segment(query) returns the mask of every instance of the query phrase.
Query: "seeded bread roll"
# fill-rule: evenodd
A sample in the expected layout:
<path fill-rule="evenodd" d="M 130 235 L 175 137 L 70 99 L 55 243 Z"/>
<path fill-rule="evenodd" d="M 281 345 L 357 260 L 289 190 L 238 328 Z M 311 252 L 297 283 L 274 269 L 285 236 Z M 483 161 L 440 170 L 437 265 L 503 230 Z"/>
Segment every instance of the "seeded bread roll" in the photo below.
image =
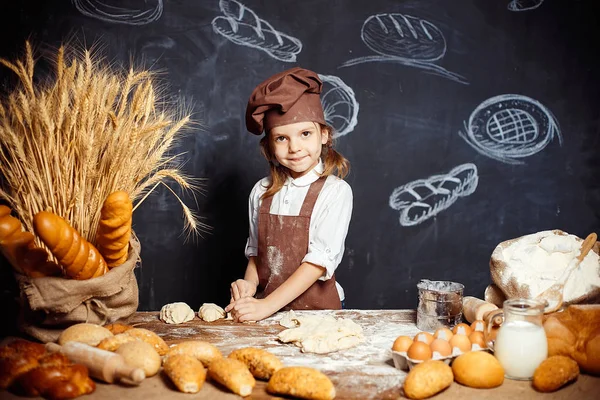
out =
<path fill-rule="evenodd" d="M 275 372 L 268 382 L 267 391 L 272 394 L 288 395 L 304 399 L 325 400 L 330 400 L 335 398 L 336 393 L 334 385 L 326 375 L 315 369 L 307 367 L 284 367 Z"/>
<path fill-rule="evenodd" d="M 185 354 L 173 354 L 166 357 L 163 368 L 166 374 L 172 381 L 179 391 L 186 393 L 198 393 L 206 380 L 206 371 L 201 362 L 192 356 Z"/>
<path fill-rule="evenodd" d="M 245 364 L 256 379 L 269 380 L 274 373 L 283 367 L 283 363 L 273 354 L 265 350 L 257 348 L 247 347 L 248 348 L 237 349 L 230 353 L 228 357 L 239 360 Z"/>
<path fill-rule="evenodd" d="M 208 375 L 213 379 L 223 385 L 234 393 L 244 397 L 250 395 L 256 383 L 254 378 L 244 363 L 235 359 L 225 358 L 221 358 L 211 362 L 208 367 Z"/>

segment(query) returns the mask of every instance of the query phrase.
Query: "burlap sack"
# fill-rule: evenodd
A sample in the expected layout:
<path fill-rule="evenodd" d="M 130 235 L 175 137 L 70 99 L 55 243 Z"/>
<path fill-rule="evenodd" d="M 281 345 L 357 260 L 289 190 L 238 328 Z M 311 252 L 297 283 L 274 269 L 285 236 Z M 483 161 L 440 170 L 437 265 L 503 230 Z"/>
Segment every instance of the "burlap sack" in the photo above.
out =
<path fill-rule="evenodd" d="M 525 235 L 520 237 L 508 240 L 501 243 L 494 249 L 490 259 L 490 271 L 493 284 L 486 289 L 485 296 L 485 300 L 501 307 L 503 299 L 526 298 L 535 298 L 536 293 L 530 293 L 530 285 L 533 282 L 525 282 L 517 280 L 513 275 L 513 266 L 509 264 L 503 258 L 502 251 L 514 243 L 530 235 Z M 600 287 L 597 287 L 587 292 L 582 291 L 579 296 L 563 303 L 564 307 L 570 304 L 599 303 L 600 299 Z M 597 242 L 591 250 L 600 255 L 600 242 Z M 541 275 L 533 278 L 537 280 L 542 279 L 549 282 L 548 287 L 553 283 L 545 276 Z M 553 234 L 558 235 L 569 235 L 565 232 L 560 230 L 552 230 Z M 576 239 L 580 244 L 584 240 L 578 237 Z"/>
<path fill-rule="evenodd" d="M 20 290 L 21 304 L 18 325 L 19 330 L 43 342 L 55 341 L 63 330 L 70 325 L 85 322 L 103 325 L 131 315 L 138 309 L 138 286 L 134 271 L 139 259 L 141 246 L 136 236 L 132 234 L 128 259 L 124 264 L 113 268 L 107 273 L 99 277 L 86 280 L 78 280 L 55 277 L 30 278 L 21 274 L 15 274 Z"/>

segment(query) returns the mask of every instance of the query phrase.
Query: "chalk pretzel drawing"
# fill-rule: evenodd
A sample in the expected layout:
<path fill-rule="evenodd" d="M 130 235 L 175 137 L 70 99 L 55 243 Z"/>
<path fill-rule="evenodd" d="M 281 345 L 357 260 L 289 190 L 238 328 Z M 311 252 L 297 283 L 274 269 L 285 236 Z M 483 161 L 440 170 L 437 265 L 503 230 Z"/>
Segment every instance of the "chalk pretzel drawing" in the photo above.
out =
<path fill-rule="evenodd" d="M 441 60 L 445 56 L 447 49 L 445 37 L 440 29 L 429 21 L 413 16 L 397 13 L 383 13 L 369 16 L 363 24 L 361 30 L 361 38 L 367 47 L 379 55 L 361 57 L 349 60 L 342 64 L 341 67 L 346 67 L 368 62 L 396 62 L 408 66 L 419 68 L 425 72 L 441 76 L 463 84 L 469 84 L 463 76 L 449 71 L 433 62 Z"/>
<path fill-rule="evenodd" d="M 402 226 L 414 226 L 436 215 L 449 207 L 460 197 L 464 197 L 474 193 L 478 184 L 478 174 L 476 165 L 469 163 L 465 163 L 454 168 L 447 174 L 432 176 L 426 179 L 417 180 L 396 188 L 392 193 L 389 200 L 389 204 L 392 209 L 401 211 L 399 221 Z"/>
<path fill-rule="evenodd" d="M 513 94 L 506 94 L 493 97 L 480 104 L 472 113 L 468 122 L 464 124 L 465 131 L 459 131 L 459 135 L 472 147 L 480 153 L 494 159 L 510 164 L 524 164 L 520 159 L 536 154 L 543 149 L 556 137 L 562 147 L 562 139 L 558 123 L 554 116 L 547 108 L 537 101 L 525 96 Z"/>
<path fill-rule="evenodd" d="M 542 4 L 544 0 L 512 0 L 507 6 L 508 10 L 516 12 L 532 10 L 538 8 Z"/>
<path fill-rule="evenodd" d="M 258 17 L 256 13 L 238 1 L 232 0 L 219 0 L 219 6 L 224 15 L 215 17 L 212 21 L 213 30 L 227 39 L 236 44 L 245 46 L 261 50 L 265 52 L 275 59 L 286 62 L 292 62 L 296 61 L 296 55 L 302 51 L 302 42 L 294 37 L 282 33 L 278 31 L 268 22 Z"/>
<path fill-rule="evenodd" d="M 334 128 L 334 138 L 343 136 L 353 131 L 358 122 L 359 105 L 355 97 L 354 91 L 337 76 L 319 74 L 320 79 L 323 81 L 323 87 L 321 95 L 321 101 L 323 108 L 326 122 Z"/>
<path fill-rule="evenodd" d="M 143 25 L 148 24 L 157 20 L 161 17 L 163 10 L 163 0 L 131 0 L 127 1 L 119 0 L 72 0 L 72 3 L 80 13 L 86 16 L 107 22 L 134 25 Z"/>

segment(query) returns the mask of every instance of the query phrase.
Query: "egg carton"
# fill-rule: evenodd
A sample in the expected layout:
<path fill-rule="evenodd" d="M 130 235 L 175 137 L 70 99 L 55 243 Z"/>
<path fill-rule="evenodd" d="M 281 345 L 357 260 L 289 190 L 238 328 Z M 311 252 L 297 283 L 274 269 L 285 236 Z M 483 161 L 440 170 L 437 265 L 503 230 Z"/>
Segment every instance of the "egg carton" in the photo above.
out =
<path fill-rule="evenodd" d="M 406 351 L 402 351 L 402 352 L 390 350 L 392 353 L 392 357 L 394 364 L 395 368 L 402 370 L 411 370 L 414 366 L 423 362 L 423 360 L 416 360 L 408 357 Z M 448 365 L 450 365 L 454 359 L 464 353 L 458 347 L 454 347 L 451 355 L 447 356 L 442 356 L 438 351 L 434 351 L 432 356 L 432 360 L 438 360 L 442 361 Z M 476 344 L 472 344 L 471 351 L 492 351 L 488 348 L 483 348 Z"/>

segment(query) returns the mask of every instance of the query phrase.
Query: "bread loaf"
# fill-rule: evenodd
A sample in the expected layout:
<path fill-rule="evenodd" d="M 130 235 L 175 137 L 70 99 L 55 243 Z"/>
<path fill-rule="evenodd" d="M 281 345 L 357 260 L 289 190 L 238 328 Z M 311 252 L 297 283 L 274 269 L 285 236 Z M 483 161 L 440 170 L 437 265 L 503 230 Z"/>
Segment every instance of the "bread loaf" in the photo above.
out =
<path fill-rule="evenodd" d="M 257 348 L 248 347 L 246 348 L 237 349 L 231 352 L 228 357 L 231 358 L 236 359 L 244 363 L 255 378 L 265 380 L 269 380 L 273 373 L 282 368 L 284 364 L 275 355 L 265 350 Z"/>
<path fill-rule="evenodd" d="M 75 279 L 82 280 L 100 276 L 108 271 L 105 261 L 95 247 L 81 236 L 66 220 L 50 212 L 43 211 L 38 213 L 34 216 L 33 223 L 35 232 L 46 245 L 64 268 L 67 276 Z"/>
<path fill-rule="evenodd" d="M 16 271 L 24 274 L 33 278 L 48 276 L 57 276 L 63 274 L 60 266 L 48 259 L 49 254 L 46 250 L 35 245 L 33 233 L 23 231 L 23 227 L 20 221 L 10 215 L 11 211 L 10 208 L 4 205 L 0 205 L 0 248 L 7 259 Z"/>
<path fill-rule="evenodd" d="M 131 236 L 132 214 L 133 206 L 128 194 L 124 191 L 117 191 L 110 194 L 106 199 L 101 210 L 101 218 L 99 223 L 96 241 L 98 249 L 106 261 L 109 269 L 122 264 L 126 261 L 128 256 L 129 242 Z"/>
<path fill-rule="evenodd" d="M 548 342 L 548 356 L 561 355 L 570 357 L 576 361 L 581 369 L 589 374 L 600 375 L 600 305 L 570 305 L 565 311 L 552 314 L 547 317 L 544 323 L 544 327 Z"/>
<path fill-rule="evenodd" d="M 164 363 L 163 367 L 166 374 L 172 381 L 179 391 L 186 393 L 196 393 L 200 390 L 204 383 L 206 378 L 206 371 L 201 362 L 192 356 L 185 354 L 173 354 L 166 357 Z"/>
<path fill-rule="evenodd" d="M 103 339 L 114 336 L 111 332 L 105 328 L 99 325 L 87 323 L 79 323 L 66 328 L 59 336 L 57 341 L 59 345 L 63 345 L 68 342 L 71 341 L 79 342 L 87 344 L 91 346 L 97 346 Z"/>
<path fill-rule="evenodd" d="M 116 350 L 116 353 L 121 355 L 129 366 L 142 369 L 147 377 L 150 377 L 156 375 L 160 368 L 162 360 L 153 346 L 140 340 L 136 340 L 132 342 L 125 343 Z"/>
<path fill-rule="evenodd" d="M 147 329 L 143 328 L 132 328 L 123 333 L 123 334 L 131 336 L 139 339 L 153 346 L 160 356 L 164 356 L 169 351 L 169 347 L 163 339 L 155 333 Z"/>
<path fill-rule="evenodd" d="M 504 370 L 499 361 L 492 355 L 483 351 L 472 351 L 459 356 L 452 362 L 452 371 L 457 382 L 469 387 L 478 388 L 493 388 L 501 385 L 504 381 Z"/>
<path fill-rule="evenodd" d="M 577 363 L 571 358 L 564 356 L 551 356 L 542 362 L 536 369 L 533 376 L 533 385 L 536 390 L 543 392 L 551 392 L 557 390 L 568 383 L 577 379 L 579 375 L 579 368 Z"/>
<path fill-rule="evenodd" d="M 404 383 L 403 388 L 405 396 L 411 399 L 424 399 L 432 396 L 444 390 L 450 386 L 454 379 L 452 370 L 447 364 L 442 361 L 436 360 L 428 360 L 415 366 L 408 374 Z"/>

